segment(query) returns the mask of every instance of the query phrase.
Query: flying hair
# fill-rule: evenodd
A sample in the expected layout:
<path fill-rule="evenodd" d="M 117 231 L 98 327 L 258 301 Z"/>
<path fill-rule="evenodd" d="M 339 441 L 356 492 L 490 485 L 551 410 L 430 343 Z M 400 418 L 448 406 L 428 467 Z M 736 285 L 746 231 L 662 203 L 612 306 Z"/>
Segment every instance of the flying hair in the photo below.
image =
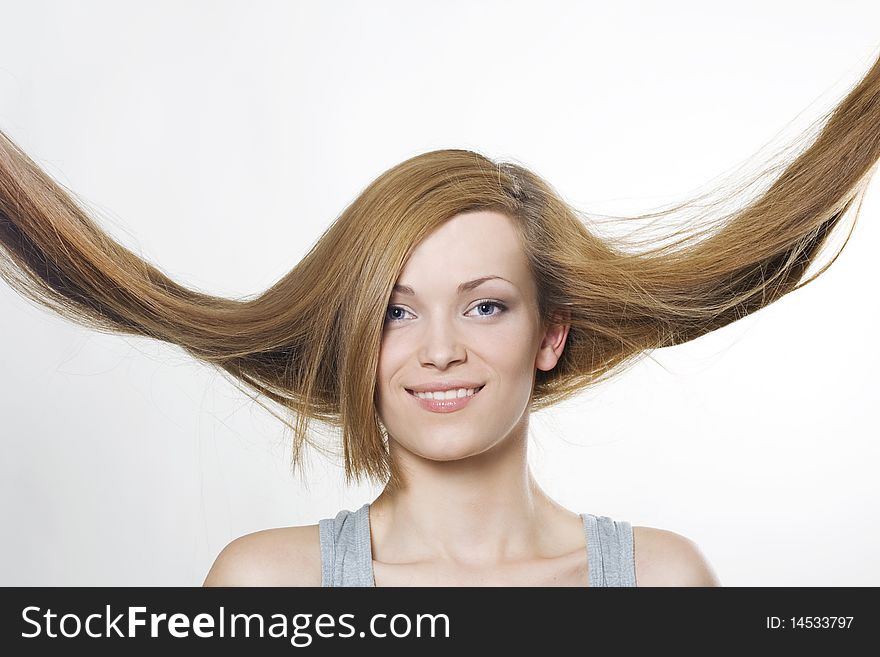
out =
<path fill-rule="evenodd" d="M 416 245 L 450 218 L 471 211 L 494 210 L 512 219 L 538 290 L 538 312 L 542 322 L 570 324 L 567 343 L 558 364 L 550 371 L 537 371 L 528 410 L 546 409 L 620 373 L 656 349 L 686 343 L 755 312 L 814 280 L 836 260 L 852 233 L 866 189 L 880 155 L 880 59 L 845 97 L 795 140 L 784 160 L 707 204 L 702 196 L 653 213 L 615 219 L 630 232 L 601 235 L 604 216 L 591 216 L 570 206 L 548 183 L 520 163 L 495 161 L 473 150 L 445 149 L 422 153 L 393 166 L 370 183 L 330 225 L 301 260 L 277 282 L 254 298 L 228 299 L 189 289 L 107 235 L 72 191 L 55 181 L 0 130 L 0 277 L 26 298 L 75 322 L 101 332 L 153 338 L 173 345 L 224 373 L 292 431 L 291 465 L 294 475 L 308 445 L 329 454 L 311 423 L 330 429 L 333 453 L 343 455 L 346 484 L 366 477 L 394 489 L 400 481 L 376 407 L 378 357 L 385 316 L 393 286 Z M 809 278 L 807 272 L 848 214 L 854 217 L 843 245 Z M 691 222 L 658 222 L 698 208 Z M 281 408 L 282 414 L 260 401 L 263 396 Z"/>

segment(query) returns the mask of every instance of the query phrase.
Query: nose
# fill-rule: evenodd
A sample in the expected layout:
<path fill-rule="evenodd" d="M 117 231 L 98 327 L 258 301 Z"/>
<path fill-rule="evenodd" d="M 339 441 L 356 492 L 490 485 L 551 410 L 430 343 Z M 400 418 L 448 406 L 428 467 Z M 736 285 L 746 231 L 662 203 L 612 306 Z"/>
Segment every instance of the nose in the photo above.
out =
<path fill-rule="evenodd" d="M 446 369 L 450 364 L 465 360 L 466 354 L 466 347 L 454 325 L 442 318 L 439 317 L 429 325 L 421 339 L 419 350 L 419 360 L 423 366 L 432 365 L 440 369 Z"/>

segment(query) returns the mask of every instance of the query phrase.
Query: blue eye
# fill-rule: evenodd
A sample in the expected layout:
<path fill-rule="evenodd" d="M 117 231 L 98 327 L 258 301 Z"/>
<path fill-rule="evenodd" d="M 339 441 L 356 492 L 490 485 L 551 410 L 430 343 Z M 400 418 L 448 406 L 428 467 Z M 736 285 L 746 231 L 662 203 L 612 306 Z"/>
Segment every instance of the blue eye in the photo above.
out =
<path fill-rule="evenodd" d="M 498 309 L 498 312 L 486 315 L 477 315 L 480 317 L 484 317 L 489 318 L 498 316 L 507 310 L 507 306 L 499 302 L 487 300 L 484 300 L 477 303 L 473 308 L 494 307 Z M 399 306 L 391 305 L 386 312 L 385 320 L 389 323 L 396 323 L 402 321 L 402 317 L 390 317 L 389 314 L 396 311 L 407 313 L 405 309 Z"/>
<path fill-rule="evenodd" d="M 484 317 L 492 317 L 497 316 L 503 313 L 507 308 L 502 304 L 498 302 L 490 301 L 482 301 L 477 304 L 474 308 L 488 307 L 494 307 L 498 309 L 498 312 L 493 313 L 489 315 L 478 315 Z"/>
<path fill-rule="evenodd" d="M 389 312 L 397 311 L 406 312 L 404 309 L 398 306 L 389 306 L 388 310 L 386 313 L 386 321 L 394 322 L 395 321 L 399 321 L 400 318 L 392 318 L 387 316 Z"/>

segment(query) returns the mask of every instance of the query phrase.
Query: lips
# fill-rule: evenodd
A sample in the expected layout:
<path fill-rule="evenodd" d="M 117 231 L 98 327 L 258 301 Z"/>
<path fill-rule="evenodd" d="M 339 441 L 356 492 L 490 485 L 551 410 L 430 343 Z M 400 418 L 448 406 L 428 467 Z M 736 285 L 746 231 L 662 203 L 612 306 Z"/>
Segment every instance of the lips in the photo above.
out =
<path fill-rule="evenodd" d="M 457 412 L 469 406 L 479 394 L 484 386 L 477 387 L 473 395 L 448 399 L 428 399 L 419 397 L 411 391 L 407 390 L 409 394 L 418 405 L 424 410 L 434 413 L 444 414 Z"/>

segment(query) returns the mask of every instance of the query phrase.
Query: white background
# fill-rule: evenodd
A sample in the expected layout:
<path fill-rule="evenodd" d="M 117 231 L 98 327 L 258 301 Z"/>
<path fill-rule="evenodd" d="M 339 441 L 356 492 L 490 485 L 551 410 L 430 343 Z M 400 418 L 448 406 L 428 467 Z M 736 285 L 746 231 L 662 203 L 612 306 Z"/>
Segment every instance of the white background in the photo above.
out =
<path fill-rule="evenodd" d="M 202 291 L 234 297 L 256 296 L 291 269 L 336 216 L 375 176 L 404 159 L 435 148 L 473 148 L 493 158 L 512 158 L 547 178 L 572 205 L 588 213 L 630 214 L 682 199 L 753 156 L 784 129 L 790 137 L 831 106 L 868 70 L 880 47 L 880 5 L 872 0 L 833 2 L 251 2 L 4 1 L 0 2 L 0 126 L 48 172 L 90 204 L 103 228 L 171 276 Z M 540 484 L 565 507 L 680 532 L 698 543 L 726 585 L 879 585 L 880 577 L 876 423 L 878 184 L 874 181 L 851 240 L 837 262 L 814 283 L 755 314 L 684 346 L 661 350 L 616 381 L 565 406 L 533 415 L 531 459 Z M 0 585 L 200 585 L 219 549 L 238 535 L 269 527 L 310 524 L 373 499 L 380 487 L 344 488 L 341 465 L 314 456 L 309 490 L 289 476 L 281 424 L 216 373 L 168 344 L 91 332 L 34 305 L 0 284 L 0 552 Z"/>

